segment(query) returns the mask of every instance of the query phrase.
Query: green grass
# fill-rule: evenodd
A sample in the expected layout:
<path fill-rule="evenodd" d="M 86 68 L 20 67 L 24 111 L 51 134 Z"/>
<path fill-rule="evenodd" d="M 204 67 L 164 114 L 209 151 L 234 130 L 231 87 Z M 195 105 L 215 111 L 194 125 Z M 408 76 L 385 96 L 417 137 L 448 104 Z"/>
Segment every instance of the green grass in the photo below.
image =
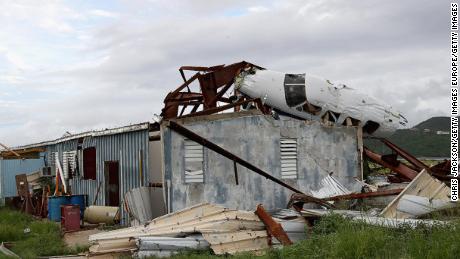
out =
<path fill-rule="evenodd" d="M 396 229 L 368 225 L 361 222 L 356 222 L 345 219 L 337 215 L 332 215 L 323 218 L 315 225 L 309 239 L 297 243 L 291 246 L 280 249 L 270 249 L 264 255 L 259 257 L 246 253 L 241 254 L 231 257 L 236 259 L 257 258 L 263 259 L 268 258 L 291 258 L 295 259 L 306 258 L 342 258 L 346 259 L 367 258 L 441 258 L 446 259 L 453 258 L 457 258 L 460 253 L 460 231 L 458 231 L 460 223 L 456 223 L 452 226 L 445 226 L 427 227 L 422 225 L 414 229 L 407 227 Z M 171 258 L 179 259 L 194 258 L 192 259 L 215 258 L 222 258 L 223 256 L 216 256 L 207 251 L 200 253 L 185 253 L 174 256 Z"/>
<path fill-rule="evenodd" d="M 74 254 L 86 250 L 86 247 L 67 247 L 60 234 L 60 228 L 58 224 L 44 220 L 36 220 L 30 216 L 19 212 L 4 208 L 0 209 L 0 242 L 13 242 L 14 246 L 11 250 L 23 258 L 35 258 L 38 256 L 44 256 Z M 28 228 L 31 231 L 23 231 Z"/>
<path fill-rule="evenodd" d="M 255 256 L 249 253 L 243 253 L 230 257 L 235 259 L 258 258 L 262 259 L 269 258 L 292 258 L 296 259 L 305 258 L 393 258 L 457 258 L 460 253 L 460 221 L 444 226 L 429 227 L 421 225 L 414 229 L 407 227 L 396 229 L 368 225 L 362 222 L 351 221 L 338 215 L 329 215 L 316 222 L 311 232 L 308 239 L 297 243 L 291 246 L 280 249 L 271 249 L 261 256 Z M 7 241 L 16 243 L 12 250 L 23 258 L 35 258 L 39 256 L 73 254 L 88 249 L 84 247 L 68 248 L 61 238 L 58 224 L 46 221 L 38 221 L 27 215 L 6 209 L 0 209 L 0 241 Z M 177 259 L 184 259 L 225 258 L 226 256 L 214 256 L 210 250 L 202 252 L 185 252 L 171 257 Z M 459 209 L 454 209 L 447 214 L 458 216 L 460 212 Z M 24 233 L 24 228 L 30 228 L 30 233 Z"/>

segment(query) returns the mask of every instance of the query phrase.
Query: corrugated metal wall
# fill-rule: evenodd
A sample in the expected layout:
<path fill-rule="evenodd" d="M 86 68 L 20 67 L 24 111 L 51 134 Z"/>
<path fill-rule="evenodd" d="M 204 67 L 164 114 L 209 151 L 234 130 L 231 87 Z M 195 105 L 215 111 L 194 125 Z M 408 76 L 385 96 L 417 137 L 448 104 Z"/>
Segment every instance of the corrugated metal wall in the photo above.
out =
<path fill-rule="evenodd" d="M 97 198 L 96 205 L 105 205 L 104 166 L 105 161 L 119 161 L 119 173 L 120 195 L 119 199 L 121 203 L 124 201 L 124 194 L 130 190 L 137 187 L 147 185 L 149 181 L 148 158 L 149 154 L 148 143 L 149 145 L 148 130 L 138 131 L 106 136 L 90 137 L 85 138 L 83 144 L 83 148 L 92 147 L 96 147 L 96 180 L 85 180 L 82 178 L 78 178 L 70 180 L 70 184 L 73 194 L 87 194 L 89 203 L 93 203 L 99 183 L 101 183 L 100 191 Z M 127 223 L 127 216 L 121 206 L 121 211 L 122 223 Z M 69 143 L 66 147 L 76 149 L 77 141 L 73 144 Z M 60 152 L 60 157 L 62 157 L 62 152 L 67 150 L 57 148 Z"/>
<path fill-rule="evenodd" d="M 21 174 L 27 174 L 41 170 L 44 165 L 44 160 L 42 153 L 40 159 L 0 159 L 0 182 L 1 186 L 0 191 L 0 196 L 1 198 L 17 196 L 16 183 L 15 176 Z"/>
<path fill-rule="evenodd" d="M 137 187 L 148 185 L 149 181 L 149 169 L 148 165 L 149 157 L 149 136 L 148 127 L 146 129 L 135 131 L 121 133 L 112 135 L 90 136 L 85 137 L 82 144 L 82 148 L 96 147 L 96 180 L 86 180 L 82 178 L 84 171 L 69 181 L 69 185 L 73 194 L 87 194 L 89 203 L 93 203 L 99 183 L 101 183 L 100 191 L 97 198 L 96 205 L 105 205 L 104 161 L 119 161 L 119 167 L 120 203 L 122 204 L 124 200 L 124 194 L 130 190 Z M 17 195 L 15 183 L 15 175 L 23 173 L 30 173 L 39 170 L 45 166 L 52 166 L 51 158 L 53 153 L 57 153 L 62 165 L 63 157 L 63 153 L 67 151 L 77 151 L 78 139 L 73 139 L 56 144 L 45 146 L 46 152 L 42 153 L 40 159 L 10 160 L 0 160 L 0 180 L 1 184 L 0 197 L 8 197 Z M 128 223 L 128 217 L 124 211 L 122 205 L 121 212 L 122 223 Z M 81 172 L 83 167 L 79 164 Z"/>

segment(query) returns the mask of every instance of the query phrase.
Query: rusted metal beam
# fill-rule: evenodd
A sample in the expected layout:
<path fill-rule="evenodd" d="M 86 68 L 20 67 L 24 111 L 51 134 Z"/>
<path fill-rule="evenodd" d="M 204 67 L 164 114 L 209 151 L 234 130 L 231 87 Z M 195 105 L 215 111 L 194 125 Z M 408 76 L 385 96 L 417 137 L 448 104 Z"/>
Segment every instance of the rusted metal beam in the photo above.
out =
<path fill-rule="evenodd" d="M 201 74 L 197 73 L 192 76 L 192 77 L 187 80 L 180 86 L 174 91 L 169 94 L 168 93 L 167 99 L 169 95 L 174 96 L 187 86 L 190 84 L 200 76 L 200 75 Z"/>
<path fill-rule="evenodd" d="M 200 105 L 201 104 L 195 104 L 192 110 L 191 109 L 191 113 L 195 113 L 198 109 Z"/>
<path fill-rule="evenodd" d="M 408 152 L 393 143 L 386 139 L 382 138 L 379 140 L 384 143 L 387 146 L 394 151 L 399 155 L 408 161 L 408 162 L 417 167 L 416 169 L 417 171 L 421 171 L 422 169 L 426 169 L 429 173 L 430 171 L 430 167 L 425 164 L 421 161 L 419 160 Z"/>
<path fill-rule="evenodd" d="M 176 98 L 185 97 L 184 95 L 188 94 L 192 94 L 188 88 L 189 92 L 187 93 L 179 92 L 182 90 L 190 84 L 200 76 L 200 75 L 201 74 L 197 73 L 187 80 L 180 86 L 175 90 L 171 92 L 165 97 L 164 102 L 165 105 L 163 109 L 161 115 L 165 118 L 173 118 L 177 117 L 177 114 L 180 100 L 175 100 Z"/>
<path fill-rule="evenodd" d="M 385 167 L 390 169 L 395 172 L 411 180 L 415 178 L 417 176 L 418 172 L 412 169 L 406 165 L 400 162 L 399 161 L 397 166 L 395 166 L 387 162 L 382 159 L 382 155 L 375 153 L 367 148 L 365 146 L 363 150 L 366 156 L 373 161 Z"/>
<path fill-rule="evenodd" d="M 202 100 L 203 98 L 203 96 L 199 93 L 189 92 L 191 93 L 185 92 L 186 93 L 181 92 L 177 94 L 176 95 L 174 98 L 168 98 L 167 101 L 170 102 L 183 102 L 191 100 Z"/>
<path fill-rule="evenodd" d="M 395 195 L 399 194 L 403 189 L 404 188 L 400 188 L 398 189 L 394 189 L 381 191 L 362 193 L 355 193 L 343 195 L 333 196 L 334 197 L 323 198 L 323 200 L 328 201 L 348 200 L 353 199 L 360 199 L 364 198 L 377 197 Z"/>
<path fill-rule="evenodd" d="M 220 65 L 208 67 L 196 66 L 182 66 L 179 71 L 184 81 L 184 83 L 175 90 L 167 95 L 164 101 L 165 106 L 162 110 L 161 116 L 165 119 L 170 119 L 178 117 L 178 113 L 183 114 L 185 109 L 179 112 L 179 106 L 184 105 L 195 105 L 190 113 L 195 113 L 202 104 L 203 111 L 215 108 L 217 107 L 218 102 L 231 103 L 230 99 L 223 96 L 232 86 L 235 78 L 242 70 L 251 68 L 264 69 L 261 67 L 244 61 L 240 62 L 228 65 Z M 200 88 L 200 92 L 198 93 L 191 92 L 189 85 L 198 78 Z M 197 71 L 191 78 L 187 79 L 186 78 L 184 71 Z M 266 115 L 266 108 L 262 105 L 258 105 L 264 112 Z M 187 87 L 187 92 L 182 91 Z M 190 101 L 200 101 L 198 102 L 192 102 Z"/>
<path fill-rule="evenodd" d="M 214 99 L 211 100 L 211 102 L 214 102 L 218 100 L 226 93 L 233 83 L 234 81 L 234 79 L 233 79 L 229 81 L 217 94 L 214 98 Z"/>
<path fill-rule="evenodd" d="M 183 105 L 183 106 L 180 113 L 179 112 L 179 116 L 182 116 L 185 110 L 188 106 L 188 104 L 187 104 Z"/>
<path fill-rule="evenodd" d="M 301 191 L 289 185 L 273 176 L 268 173 L 236 155 L 228 151 L 212 142 L 197 134 L 184 127 L 173 121 L 168 121 L 167 126 L 171 129 L 187 138 L 196 142 L 207 148 L 216 152 L 229 159 L 238 163 L 243 166 L 260 175 L 296 193 L 305 194 L 303 195 L 308 196 Z M 312 202 L 328 207 L 332 207 L 332 205 L 320 199 L 313 197 L 309 196 Z"/>
<path fill-rule="evenodd" d="M 193 71 L 204 72 L 215 71 L 215 70 L 223 68 L 225 66 L 223 63 L 222 65 L 218 65 L 209 67 L 197 66 L 182 66 L 178 69 L 181 71 L 187 70 L 188 71 Z"/>
<path fill-rule="evenodd" d="M 275 237 L 282 245 L 287 246 L 292 245 L 293 243 L 289 238 L 288 236 L 282 227 L 280 223 L 276 222 L 265 210 L 261 204 L 259 204 L 256 209 L 255 214 L 259 217 L 266 227 L 267 231 L 270 235 Z"/>
<path fill-rule="evenodd" d="M 192 113 L 179 117 L 177 118 L 183 118 L 199 116 L 213 114 L 222 111 L 238 106 L 254 101 L 256 99 L 248 99 L 250 100 L 245 100 L 230 104 L 221 106 L 219 107 L 213 108 L 198 112 Z"/>

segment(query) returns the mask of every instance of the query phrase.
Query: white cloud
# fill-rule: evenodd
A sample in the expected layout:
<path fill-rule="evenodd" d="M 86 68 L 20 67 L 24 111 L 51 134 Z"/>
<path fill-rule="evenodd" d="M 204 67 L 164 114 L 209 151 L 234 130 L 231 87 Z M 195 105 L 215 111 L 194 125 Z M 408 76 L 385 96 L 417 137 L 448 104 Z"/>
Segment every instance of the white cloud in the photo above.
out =
<path fill-rule="evenodd" d="M 0 102 L 3 106 L 0 112 L 0 135 L 3 141 L 11 145 L 21 144 L 58 137 L 66 131 L 75 132 L 88 129 L 122 125 L 151 119 L 153 113 L 160 113 L 163 98 L 182 81 L 176 69 L 182 65 L 213 65 L 247 60 L 270 69 L 289 72 L 305 72 L 319 75 L 364 91 L 392 104 L 406 114 L 412 125 L 435 115 L 448 115 L 448 37 L 449 21 L 448 4 L 436 1 L 304 1 L 196 1 L 122 1 L 119 7 L 88 5 L 78 8 L 67 2 L 57 1 L 0 3 L 0 22 L 9 24 L 0 33 Z M 1 53 L 10 53 L 8 58 L 2 58 Z M 35 131 L 30 128 L 44 129 Z"/>
<path fill-rule="evenodd" d="M 119 17 L 119 14 L 114 12 L 110 12 L 105 10 L 97 9 L 92 9 L 94 10 L 90 10 L 89 13 L 91 15 L 110 18 L 115 18 Z"/>
<path fill-rule="evenodd" d="M 248 10 L 250 12 L 255 12 L 253 13 L 261 12 L 265 12 L 269 10 L 269 8 L 264 6 L 251 6 L 253 7 L 249 7 Z"/>

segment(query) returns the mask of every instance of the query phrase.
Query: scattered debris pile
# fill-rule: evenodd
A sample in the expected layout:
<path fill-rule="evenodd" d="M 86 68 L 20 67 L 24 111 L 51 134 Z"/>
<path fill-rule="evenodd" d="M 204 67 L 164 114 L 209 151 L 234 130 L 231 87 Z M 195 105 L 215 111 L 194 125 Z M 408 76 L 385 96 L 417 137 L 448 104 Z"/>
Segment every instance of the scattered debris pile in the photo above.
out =
<path fill-rule="evenodd" d="M 449 208 L 456 206 L 456 203 L 450 201 L 450 188 L 440 181 L 429 175 L 426 170 L 422 170 L 392 202 L 382 211 L 381 216 L 388 218 L 397 218 L 402 219 L 419 217 L 432 212 Z"/>
<path fill-rule="evenodd" d="M 285 246 L 307 238 L 308 228 L 312 226 L 318 218 L 333 213 L 355 220 L 363 221 L 368 224 L 395 228 L 403 226 L 415 227 L 421 223 L 428 227 L 449 222 L 420 218 L 430 213 L 457 206 L 457 204 L 450 201 L 450 189 L 445 183 L 438 179 L 431 169 L 418 160 L 394 145 L 393 148 L 411 164 L 410 166 L 397 161 L 395 157 L 378 155 L 375 159 L 385 166 L 391 161 L 390 168 L 400 176 L 400 180 L 406 181 L 403 188 L 395 188 L 393 183 L 377 176 L 371 177 L 370 181 L 357 181 L 362 185 L 361 192 L 353 192 L 344 187 L 331 173 L 322 180 L 318 189 L 307 194 L 298 191 L 291 196 L 286 209 L 268 212 L 261 205 L 257 206 L 255 212 L 229 209 L 222 206 L 204 203 L 156 218 L 152 220 L 146 220 L 150 215 L 137 196 L 142 197 L 141 193 L 134 192 L 129 194 L 127 201 L 132 215 L 136 215 L 137 224 L 144 224 L 118 230 L 96 234 L 89 237 L 91 243 L 90 254 L 94 255 L 110 253 L 128 252 L 140 257 L 155 256 L 169 256 L 183 250 L 198 250 L 211 249 L 216 254 L 232 254 L 243 252 L 263 253 L 267 248 Z M 383 210 L 376 208 L 366 211 L 355 203 L 376 197 L 390 197 Z M 345 209 L 336 209 L 339 204 L 335 201 L 355 201 L 347 204 Z M 199 141 L 212 148 L 213 146 L 192 135 L 191 139 Z M 437 167 L 447 170 L 445 163 Z"/>
<path fill-rule="evenodd" d="M 268 236 L 265 230 L 265 225 L 253 212 L 232 210 L 219 206 L 205 203 L 157 218 L 148 223 L 144 226 L 137 226 L 98 234 L 90 236 L 89 240 L 95 244 L 89 249 L 92 254 L 112 252 L 133 251 L 137 250 L 137 245 L 141 244 L 142 250 L 142 254 L 146 254 L 147 248 L 151 249 L 151 254 L 156 254 L 161 255 L 163 250 L 171 250 L 171 245 L 178 244 L 178 238 L 182 238 L 180 247 L 185 249 L 194 244 L 199 247 L 205 246 L 196 235 L 201 234 L 216 254 L 233 253 L 237 251 L 254 251 L 261 250 L 268 247 Z M 142 239 L 145 237 L 160 237 L 165 238 L 160 243 L 160 239 Z M 142 245 L 146 242 L 152 245 Z"/>
<path fill-rule="evenodd" d="M 307 199 L 302 199 L 302 194 L 293 194 L 289 204 L 295 209 L 284 209 L 268 213 L 261 205 L 257 206 L 255 212 L 229 209 L 222 206 L 205 203 L 159 217 L 143 225 L 93 235 L 88 238 L 93 245 L 89 248 L 92 255 L 119 252 L 131 252 L 140 257 L 153 256 L 169 256 L 183 250 L 202 250 L 210 248 L 216 254 L 232 254 L 249 251 L 260 255 L 266 248 L 285 246 L 307 238 L 307 229 L 319 218 L 332 213 L 338 214 L 351 219 L 363 221 L 369 224 L 395 228 L 403 226 L 415 227 L 420 224 L 431 226 L 439 224 L 449 224 L 445 221 L 419 219 L 419 217 L 431 212 L 456 206 L 457 204 L 450 201 L 448 187 L 442 182 L 429 175 L 426 171 L 422 170 L 404 189 L 387 192 L 377 191 L 366 193 L 352 193 L 344 188 L 338 188 L 339 184 L 335 178 L 330 175 L 326 177 L 320 190 L 312 193 L 323 196 L 326 201 L 332 202 L 340 197 L 346 199 L 357 199 L 382 195 L 399 194 L 381 213 L 377 208 L 367 211 L 330 209 L 323 206 L 317 209 L 304 208 L 304 203 L 311 203 L 310 196 L 304 195 Z M 332 190 L 326 191 L 327 185 Z"/>
<path fill-rule="evenodd" d="M 255 212 L 229 209 L 218 205 L 204 203 L 162 216 L 151 221 L 143 226 L 137 226 L 93 235 L 88 238 L 93 245 L 89 248 L 92 255 L 119 252 L 135 252 L 139 257 L 152 256 L 168 256 L 183 250 L 199 250 L 211 248 L 215 254 L 231 254 L 248 251 L 258 254 L 271 246 L 289 245 L 296 241 L 306 238 L 306 228 L 307 222 L 298 212 L 291 210 L 282 210 L 271 216 L 260 204 Z"/>

